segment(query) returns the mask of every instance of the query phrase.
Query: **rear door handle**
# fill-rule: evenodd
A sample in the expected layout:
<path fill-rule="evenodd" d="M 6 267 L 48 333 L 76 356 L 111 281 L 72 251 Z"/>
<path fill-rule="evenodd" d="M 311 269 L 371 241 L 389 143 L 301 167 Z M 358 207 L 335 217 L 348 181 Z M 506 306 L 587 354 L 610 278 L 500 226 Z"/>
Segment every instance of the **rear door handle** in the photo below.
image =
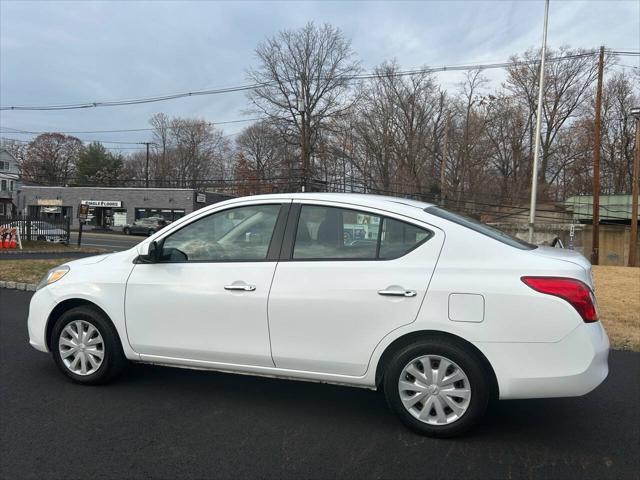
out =
<path fill-rule="evenodd" d="M 229 285 L 225 285 L 224 288 L 225 290 L 234 291 L 253 291 L 257 290 L 255 285 L 251 285 L 241 281 L 236 281 Z"/>
<path fill-rule="evenodd" d="M 379 295 L 388 296 L 416 297 L 417 293 L 415 290 L 409 290 L 399 287 L 388 287 L 385 289 L 377 291 Z"/>

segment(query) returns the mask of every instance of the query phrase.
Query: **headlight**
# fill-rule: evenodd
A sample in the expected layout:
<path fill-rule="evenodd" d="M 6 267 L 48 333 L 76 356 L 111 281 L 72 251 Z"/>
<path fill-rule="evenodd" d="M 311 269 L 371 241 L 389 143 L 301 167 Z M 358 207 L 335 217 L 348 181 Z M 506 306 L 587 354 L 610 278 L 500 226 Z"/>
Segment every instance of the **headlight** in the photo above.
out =
<path fill-rule="evenodd" d="M 48 285 L 56 282 L 66 275 L 70 270 L 69 266 L 63 265 L 50 270 L 46 274 L 39 283 L 35 289 L 38 290 Z"/>

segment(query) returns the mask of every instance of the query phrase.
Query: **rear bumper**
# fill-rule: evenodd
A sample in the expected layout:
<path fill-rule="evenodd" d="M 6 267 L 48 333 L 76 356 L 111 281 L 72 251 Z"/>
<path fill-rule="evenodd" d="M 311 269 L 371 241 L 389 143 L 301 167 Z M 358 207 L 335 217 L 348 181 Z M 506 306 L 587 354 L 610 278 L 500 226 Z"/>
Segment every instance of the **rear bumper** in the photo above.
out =
<path fill-rule="evenodd" d="M 554 343 L 499 343 L 479 342 L 475 344 L 485 355 L 493 367 L 497 377 L 500 394 L 500 399 L 512 399 L 566 397 L 585 395 L 602 383 L 608 374 L 609 339 L 600 322 L 582 324 L 561 340 Z"/>

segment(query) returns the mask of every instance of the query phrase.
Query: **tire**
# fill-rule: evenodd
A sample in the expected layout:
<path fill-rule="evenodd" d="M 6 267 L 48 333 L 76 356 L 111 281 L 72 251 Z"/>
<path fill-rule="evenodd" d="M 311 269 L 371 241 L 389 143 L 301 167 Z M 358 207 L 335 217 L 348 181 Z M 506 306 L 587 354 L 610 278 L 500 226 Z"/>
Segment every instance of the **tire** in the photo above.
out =
<path fill-rule="evenodd" d="M 127 364 L 118 335 L 115 328 L 102 312 L 89 306 L 80 306 L 66 312 L 57 320 L 52 329 L 50 345 L 54 360 L 62 372 L 74 382 L 87 385 L 94 385 L 107 383 L 115 378 Z M 76 347 L 72 347 L 72 344 L 78 345 L 77 331 L 79 326 L 85 334 L 91 334 L 89 338 L 81 340 L 81 351 Z M 84 363 L 85 373 L 82 372 L 83 364 L 82 356 L 84 356 Z M 80 357 L 74 368 L 76 357 Z M 90 330 L 92 326 L 97 334 Z M 74 348 L 77 353 L 71 352 Z M 64 353 L 69 354 L 63 358 Z"/>
<path fill-rule="evenodd" d="M 421 434 L 433 437 L 444 438 L 460 435 L 470 429 L 485 413 L 491 394 L 490 377 L 477 353 L 460 343 L 439 337 L 435 337 L 417 341 L 397 351 L 386 366 L 383 379 L 384 394 L 390 407 L 407 427 Z M 435 374 L 425 375 L 422 371 L 425 363 L 440 374 L 437 379 Z M 464 398 L 466 389 L 469 393 L 468 398 Z M 400 387 L 401 376 L 404 381 Z M 414 372 L 416 376 L 412 376 L 409 372 Z M 416 385 L 415 391 L 410 389 Z M 423 409 L 430 408 L 429 412 Z"/>
<path fill-rule="evenodd" d="M 123 233 L 126 235 L 130 235 L 131 233 L 130 229 L 126 227 L 124 228 L 123 229 Z"/>
<path fill-rule="evenodd" d="M 157 232 L 153 229 L 149 229 L 148 232 L 148 236 L 151 236 Z"/>

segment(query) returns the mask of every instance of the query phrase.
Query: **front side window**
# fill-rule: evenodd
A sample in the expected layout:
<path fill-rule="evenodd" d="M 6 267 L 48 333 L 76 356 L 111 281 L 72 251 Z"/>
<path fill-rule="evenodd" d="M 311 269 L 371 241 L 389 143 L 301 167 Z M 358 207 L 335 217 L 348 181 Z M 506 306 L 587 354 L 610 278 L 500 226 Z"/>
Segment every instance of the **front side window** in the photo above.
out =
<path fill-rule="evenodd" d="M 162 261 L 175 262 L 259 261 L 266 259 L 269 246 L 280 209 L 280 205 L 255 205 L 230 209 L 215 213 L 195 221 L 169 236 L 164 240 L 162 248 Z"/>

